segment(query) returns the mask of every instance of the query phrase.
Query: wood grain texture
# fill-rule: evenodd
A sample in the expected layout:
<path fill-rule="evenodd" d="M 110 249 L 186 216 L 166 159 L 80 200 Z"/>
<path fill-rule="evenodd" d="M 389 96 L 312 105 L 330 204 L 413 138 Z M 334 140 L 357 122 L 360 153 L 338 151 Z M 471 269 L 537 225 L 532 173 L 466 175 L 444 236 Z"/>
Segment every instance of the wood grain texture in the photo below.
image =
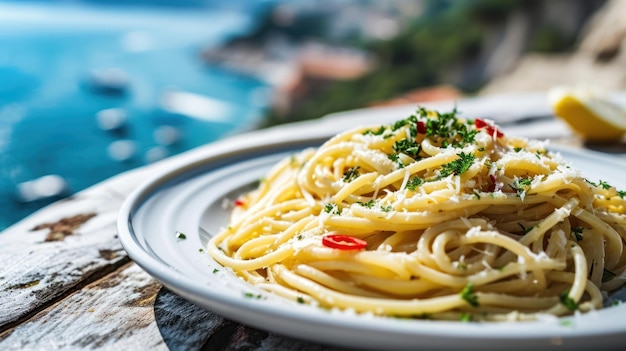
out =
<path fill-rule="evenodd" d="M 0 349 L 16 350 L 21 349 L 45 349 L 49 348 L 62 349 L 125 349 L 132 350 L 155 349 L 168 349 L 155 318 L 153 305 L 161 286 L 135 264 L 128 264 L 118 271 L 68 296 L 53 306 L 39 313 L 33 318 L 8 332 L 0 342 Z M 200 320 L 187 319 L 185 323 L 192 323 L 201 331 L 208 330 L 220 320 L 216 318 L 209 318 L 195 314 Z M 179 349 L 192 349 L 204 340 L 200 338 L 187 335 L 180 338 Z M 193 332 L 196 328 L 187 328 Z"/>
<path fill-rule="evenodd" d="M 56 304 L 41 311 L 28 321 L 19 325 L 0 336 L 0 350 L 80 350 L 89 349 L 112 350 L 259 350 L 301 350 L 322 351 L 335 349 L 325 346 L 276 335 L 236 323 L 186 301 L 164 288 L 134 263 L 128 263 L 117 271 L 64 298 Z"/>
<path fill-rule="evenodd" d="M 0 313 L 0 331 L 28 316 L 66 294 L 124 264 L 128 258 L 117 238 L 115 223 L 119 199 L 109 198 L 104 202 L 105 193 L 92 197 L 84 197 L 80 196 L 57 203 L 13 226 L 0 234 L 0 303 L 3 307 Z M 33 229 L 43 224 L 59 222 L 63 219 L 86 214 L 95 215 L 74 228 L 71 235 L 65 235 L 62 240 L 46 241 L 50 232 L 49 228 Z"/>

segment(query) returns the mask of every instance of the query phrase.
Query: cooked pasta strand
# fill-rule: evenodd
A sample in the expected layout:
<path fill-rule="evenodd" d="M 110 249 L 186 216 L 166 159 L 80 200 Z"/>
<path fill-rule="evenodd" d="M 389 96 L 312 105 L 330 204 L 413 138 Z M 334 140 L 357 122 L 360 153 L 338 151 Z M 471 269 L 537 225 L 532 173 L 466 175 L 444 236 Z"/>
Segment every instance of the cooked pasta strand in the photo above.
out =
<path fill-rule="evenodd" d="M 556 155 L 547 151 L 543 142 L 503 135 L 490 121 L 471 121 L 457 117 L 456 112 L 440 113 L 419 108 L 416 113 L 391 125 L 359 127 L 337 135 L 316 149 L 307 149 L 277 164 L 254 191 L 242 195 L 245 205 L 234 211 L 229 226 L 209 241 L 208 253 L 218 262 L 249 282 L 271 292 L 299 302 L 383 315 L 443 319 L 457 318 L 470 312 L 473 319 L 500 320 L 530 320 L 544 314 L 567 315 L 578 309 L 583 312 L 602 307 L 604 289 L 616 289 L 624 283 L 620 277 L 626 269 L 626 201 L 622 193 L 605 184 L 597 185 L 585 179 Z"/>

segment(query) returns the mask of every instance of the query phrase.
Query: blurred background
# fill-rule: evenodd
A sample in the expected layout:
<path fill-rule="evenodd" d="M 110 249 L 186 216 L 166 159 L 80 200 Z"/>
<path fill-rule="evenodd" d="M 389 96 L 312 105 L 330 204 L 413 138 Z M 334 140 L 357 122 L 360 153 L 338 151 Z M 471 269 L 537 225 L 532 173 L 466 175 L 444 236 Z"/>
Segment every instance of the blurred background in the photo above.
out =
<path fill-rule="evenodd" d="M 548 89 L 557 84 L 571 84 L 593 80 L 610 89 L 626 89 L 625 57 L 620 49 L 626 35 L 626 1 L 574 0 L 395 0 L 262 0 L 80 0 L 0 1 L 0 231 L 50 202 L 66 197 L 120 172 L 145 165 L 235 133 L 322 116 L 329 113 L 361 107 L 414 103 L 479 95 Z"/>

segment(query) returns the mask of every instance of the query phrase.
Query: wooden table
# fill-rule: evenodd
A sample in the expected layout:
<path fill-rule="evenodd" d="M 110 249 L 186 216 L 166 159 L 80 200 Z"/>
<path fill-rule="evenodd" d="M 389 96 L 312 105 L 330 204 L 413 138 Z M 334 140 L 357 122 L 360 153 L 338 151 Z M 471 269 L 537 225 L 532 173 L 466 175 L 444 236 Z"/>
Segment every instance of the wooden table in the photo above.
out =
<path fill-rule="evenodd" d="M 49 206 L 0 233 L 0 350 L 106 349 L 245 350 L 338 350 L 333 347 L 285 337 L 239 324 L 197 306 L 173 294 L 131 261 L 117 239 L 116 230 L 117 212 L 125 198 L 147 176 L 168 164 L 170 159 L 119 175 Z M 496 96 L 464 100 L 456 104 L 467 117 L 484 117 L 500 120 L 505 132 L 544 139 L 549 138 L 555 143 L 585 147 L 561 121 L 552 118 L 543 93 L 536 94 Z M 360 123 L 380 123 L 399 119 L 415 107 L 402 106 L 345 113 L 326 117 L 323 122 L 349 126 Z M 603 146 L 605 151 L 624 154 L 624 144 Z M 448 109 L 454 102 L 443 102 L 433 107 Z M 189 151 L 197 154 L 209 146 Z"/>

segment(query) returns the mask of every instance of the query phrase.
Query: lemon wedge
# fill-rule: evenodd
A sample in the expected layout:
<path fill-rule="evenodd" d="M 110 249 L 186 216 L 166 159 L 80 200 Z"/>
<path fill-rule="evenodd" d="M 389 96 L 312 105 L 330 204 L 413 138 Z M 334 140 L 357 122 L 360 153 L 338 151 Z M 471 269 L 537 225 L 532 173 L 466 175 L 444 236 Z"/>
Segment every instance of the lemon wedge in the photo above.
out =
<path fill-rule="evenodd" d="M 555 87 L 548 92 L 548 99 L 556 115 L 565 121 L 576 133 L 580 134 L 582 138 L 592 141 L 608 141 L 621 139 L 626 131 L 626 110 L 609 99 L 607 95 L 601 92 L 587 88 Z"/>

